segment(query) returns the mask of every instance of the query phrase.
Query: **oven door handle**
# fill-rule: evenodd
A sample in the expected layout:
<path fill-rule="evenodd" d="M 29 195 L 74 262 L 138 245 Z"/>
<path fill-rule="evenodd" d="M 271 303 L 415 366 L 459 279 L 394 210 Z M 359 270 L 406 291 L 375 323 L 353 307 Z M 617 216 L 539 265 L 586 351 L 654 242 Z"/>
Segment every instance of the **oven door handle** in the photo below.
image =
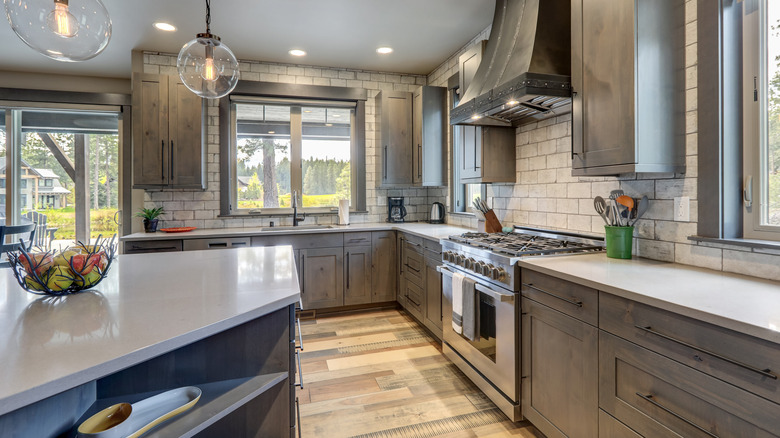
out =
<path fill-rule="evenodd" d="M 511 302 L 515 300 L 515 294 L 510 292 L 503 292 L 495 290 L 486 286 L 479 282 L 476 281 L 475 288 L 478 292 L 483 293 L 501 302 Z M 443 274 L 452 276 L 455 272 L 445 266 L 441 265 L 436 267 L 437 271 Z"/>

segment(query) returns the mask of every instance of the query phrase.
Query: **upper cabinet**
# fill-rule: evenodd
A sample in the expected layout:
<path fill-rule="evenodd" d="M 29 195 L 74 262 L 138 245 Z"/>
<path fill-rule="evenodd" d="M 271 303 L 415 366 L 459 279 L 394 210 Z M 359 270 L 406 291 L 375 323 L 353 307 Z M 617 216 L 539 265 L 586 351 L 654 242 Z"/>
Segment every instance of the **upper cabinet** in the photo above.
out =
<path fill-rule="evenodd" d="M 491 127 L 456 125 L 453 128 L 453 150 L 458 156 L 460 183 L 487 183 L 516 182 L 515 163 L 515 129 L 506 127 Z M 487 41 L 482 41 L 459 56 L 459 88 L 458 93 L 461 97 L 465 92 L 474 76 L 480 63 Z"/>
<path fill-rule="evenodd" d="M 379 112 L 377 116 L 380 122 L 379 165 L 379 176 L 378 181 L 381 186 L 413 184 L 412 153 L 412 92 L 382 91 L 377 95 L 377 108 Z"/>
<path fill-rule="evenodd" d="M 446 88 L 423 86 L 413 93 L 393 91 L 381 91 L 377 97 L 378 118 L 380 122 L 380 133 L 378 169 L 379 175 L 378 182 L 380 186 L 414 185 L 419 186 L 446 186 L 446 149 L 445 136 L 447 124 L 446 101 Z"/>
<path fill-rule="evenodd" d="M 446 165 L 446 132 L 448 125 L 446 103 L 446 87 L 421 86 L 413 94 L 413 184 L 423 186 L 447 186 Z"/>
<path fill-rule="evenodd" d="M 133 73 L 133 187 L 150 189 L 173 188 L 206 189 L 205 159 L 206 155 L 204 129 L 204 101 L 185 87 L 178 77 L 173 76 Z"/>
<path fill-rule="evenodd" d="M 683 172 L 685 163 L 685 69 L 684 0 L 643 1 L 639 0 L 572 0 L 572 52 L 573 122 L 572 155 L 573 175 L 612 175 L 637 172 Z"/>

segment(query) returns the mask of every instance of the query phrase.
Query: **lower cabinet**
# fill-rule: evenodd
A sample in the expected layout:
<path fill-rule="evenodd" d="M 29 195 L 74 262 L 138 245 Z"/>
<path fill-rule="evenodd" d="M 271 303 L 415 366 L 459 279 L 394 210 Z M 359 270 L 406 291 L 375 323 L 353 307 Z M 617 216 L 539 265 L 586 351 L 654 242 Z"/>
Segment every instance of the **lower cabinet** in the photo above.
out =
<path fill-rule="evenodd" d="M 300 275 L 299 280 L 301 288 L 301 296 L 303 303 L 303 309 L 307 310 L 321 308 L 334 307 L 343 305 L 344 299 L 343 267 L 344 251 L 343 247 L 333 248 L 300 249 Z"/>
<path fill-rule="evenodd" d="M 606 438 L 641 438 L 641 436 L 602 410 L 599 410 L 599 436 Z"/>
<path fill-rule="evenodd" d="M 396 235 L 395 231 L 380 231 L 371 233 L 372 250 L 371 259 L 372 266 L 371 273 L 371 278 L 372 302 L 378 303 L 395 301 L 397 293 L 397 285 L 398 275 L 396 265 L 397 256 Z"/>
<path fill-rule="evenodd" d="M 598 403 L 598 329 L 580 320 L 524 297 L 522 301 L 522 414 L 549 438 L 560 437 L 572 437 L 595 438 L 599 436 Z"/>
<path fill-rule="evenodd" d="M 372 247 L 368 245 L 362 246 L 352 246 L 344 248 L 344 278 L 345 280 L 343 305 L 363 304 L 372 302 L 372 265 L 371 261 Z"/>
<path fill-rule="evenodd" d="M 440 338 L 442 337 L 442 274 L 435 269 L 441 264 L 441 260 L 425 257 L 425 300 L 426 302 L 424 320 L 424 325 L 432 332 Z"/>

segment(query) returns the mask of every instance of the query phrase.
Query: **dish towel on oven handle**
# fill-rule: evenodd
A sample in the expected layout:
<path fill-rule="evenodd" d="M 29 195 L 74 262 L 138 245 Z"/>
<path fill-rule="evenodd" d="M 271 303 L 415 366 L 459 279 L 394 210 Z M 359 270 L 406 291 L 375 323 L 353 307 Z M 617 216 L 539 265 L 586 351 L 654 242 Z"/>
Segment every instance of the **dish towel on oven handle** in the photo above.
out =
<path fill-rule="evenodd" d="M 452 303 L 453 307 L 452 322 L 453 329 L 456 333 L 461 334 L 468 339 L 475 341 L 479 341 L 479 334 L 478 329 L 479 325 L 478 304 L 477 305 L 478 294 L 475 289 L 475 281 L 457 272 L 452 275 Z"/>

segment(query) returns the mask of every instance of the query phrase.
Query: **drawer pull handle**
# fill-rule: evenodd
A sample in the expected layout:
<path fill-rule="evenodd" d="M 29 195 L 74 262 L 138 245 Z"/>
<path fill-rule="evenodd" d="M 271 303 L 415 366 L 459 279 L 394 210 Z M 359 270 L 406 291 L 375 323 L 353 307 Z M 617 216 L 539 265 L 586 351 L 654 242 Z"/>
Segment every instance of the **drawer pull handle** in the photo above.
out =
<path fill-rule="evenodd" d="M 296 417 L 297 421 L 296 426 L 298 434 L 298 438 L 301 438 L 301 433 L 300 414 L 300 410 L 299 399 L 297 396 L 295 400 L 296 410 Z"/>
<path fill-rule="evenodd" d="M 302 352 L 304 349 L 302 339 L 302 333 L 301 329 L 300 318 L 296 317 L 297 328 L 298 334 L 298 339 L 299 345 L 295 347 Z"/>
<path fill-rule="evenodd" d="M 300 355 L 300 353 L 296 351 L 295 354 L 297 360 L 298 376 L 299 383 L 295 383 L 295 387 L 296 386 L 302 389 L 304 388 L 304 383 L 303 379 Z"/>
<path fill-rule="evenodd" d="M 738 361 L 704 349 L 698 347 L 683 341 L 674 338 L 659 332 L 651 328 L 651 326 L 641 326 L 635 325 L 635 328 L 642 330 L 683 346 L 687 347 L 732 364 L 754 372 L 777 381 L 778 376 L 770 371 L 772 369 L 761 369 Z"/>
<path fill-rule="evenodd" d="M 691 421 L 676 413 L 670 409 L 653 400 L 653 394 L 646 395 L 636 392 L 636 395 L 660 409 L 675 417 L 711 437 L 715 438 L 719 438 L 718 436 L 712 433 Z"/>
<path fill-rule="evenodd" d="M 536 287 L 532 284 L 523 283 L 523 285 L 542 293 L 548 295 L 557 299 L 579 307 L 583 307 L 583 303 L 581 301 L 577 301 L 566 298 L 560 296 L 541 289 Z"/>
<path fill-rule="evenodd" d="M 405 264 L 406 267 L 418 273 L 420 273 L 420 270 L 417 269 L 408 264 Z"/>
<path fill-rule="evenodd" d="M 420 307 L 420 303 L 416 302 L 411 296 L 407 295 L 407 299 L 412 302 L 415 306 Z"/>

